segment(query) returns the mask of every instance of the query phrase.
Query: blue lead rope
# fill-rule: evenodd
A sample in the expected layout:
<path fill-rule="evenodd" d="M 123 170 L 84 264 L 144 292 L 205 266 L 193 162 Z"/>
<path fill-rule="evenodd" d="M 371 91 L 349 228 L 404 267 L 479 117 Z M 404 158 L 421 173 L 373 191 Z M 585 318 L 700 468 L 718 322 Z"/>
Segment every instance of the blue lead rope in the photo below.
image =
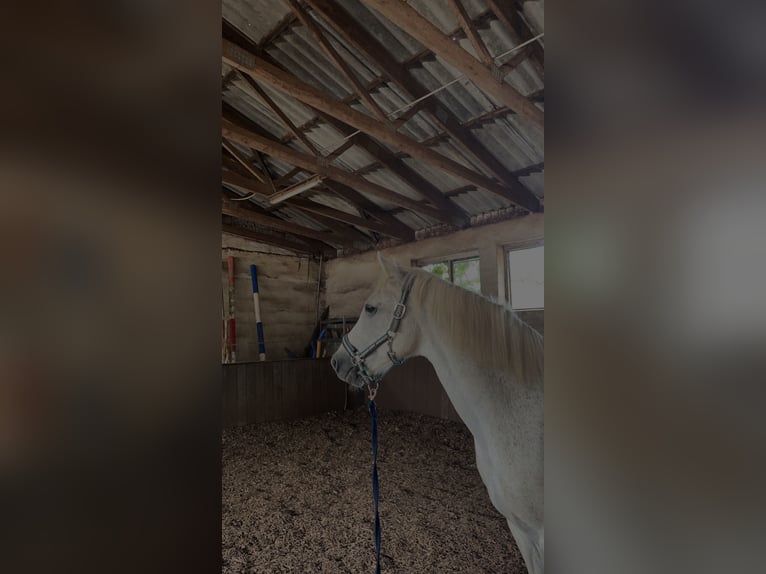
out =
<path fill-rule="evenodd" d="M 379 487 L 377 467 L 377 457 L 378 441 L 376 405 L 372 399 L 369 404 L 369 410 L 371 417 L 372 451 L 373 452 L 372 473 L 372 485 L 374 505 L 374 531 L 376 562 L 376 574 L 380 574 L 381 530 L 379 516 Z"/>

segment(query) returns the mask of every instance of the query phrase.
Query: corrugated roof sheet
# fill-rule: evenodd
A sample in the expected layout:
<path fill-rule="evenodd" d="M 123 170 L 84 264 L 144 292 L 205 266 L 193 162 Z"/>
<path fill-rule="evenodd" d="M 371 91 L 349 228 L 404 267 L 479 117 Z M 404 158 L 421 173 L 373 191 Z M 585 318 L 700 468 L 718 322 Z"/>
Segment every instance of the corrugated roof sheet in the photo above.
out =
<path fill-rule="evenodd" d="M 543 131 L 513 113 L 480 122 L 474 120 L 497 109 L 497 105 L 469 81 L 461 79 L 432 96 L 448 108 L 461 123 L 469 123 L 471 133 L 509 171 L 519 170 L 544 160 Z M 353 100 L 354 92 L 349 82 L 328 58 L 307 29 L 299 22 L 294 22 L 265 47 L 266 52 L 293 75 L 338 99 L 348 99 L 354 108 L 371 115 L 364 105 Z M 255 43 L 262 42 L 289 13 L 287 3 L 270 0 L 223 0 L 223 17 Z M 424 47 L 358 0 L 337 0 L 362 27 L 380 41 L 398 62 L 406 62 L 423 51 Z M 486 176 L 493 176 L 486 167 L 450 137 L 438 137 L 444 130 L 429 113 L 420 111 L 398 128 L 399 132 L 421 143 L 432 139 L 432 150 Z M 235 76 L 224 89 L 223 100 L 280 139 L 290 138 L 288 145 L 307 154 L 305 149 L 244 80 Z M 377 161 L 359 146 L 352 146 L 335 160 L 335 165 L 349 171 L 361 170 L 367 179 L 410 198 L 423 199 L 419 193 L 385 168 L 366 169 Z M 485 0 L 461 0 L 471 18 L 480 18 L 479 34 L 493 57 L 505 53 L 516 45 L 504 24 L 490 12 Z M 320 16 L 309 12 L 327 38 L 365 86 L 373 82 L 382 74 L 376 65 L 344 41 L 340 34 Z M 450 66 L 432 55 L 408 68 L 412 76 L 430 92 L 454 81 L 460 75 Z M 470 215 L 508 208 L 511 202 L 480 188 L 453 196 L 452 201 Z M 409 4 L 448 34 L 460 29 L 458 22 L 447 1 L 410 0 Z M 296 126 L 315 118 L 315 111 L 280 90 L 261 84 L 267 93 Z M 460 188 L 468 182 L 413 158 L 405 157 L 403 162 L 444 192 Z M 384 112 L 389 113 L 408 104 L 412 98 L 393 83 L 383 82 L 371 95 Z M 304 133 L 324 155 L 342 142 L 345 136 L 321 120 Z M 524 95 L 542 89 L 543 83 L 530 64 L 525 61 L 504 79 Z M 429 218 L 399 209 L 395 217 L 417 230 L 438 223 Z M 349 213 L 356 213 L 355 209 L 336 196 L 314 191 L 313 200 Z M 543 173 L 521 177 L 521 181 L 538 197 L 543 197 Z M 305 213 L 281 208 L 279 213 L 309 227 L 312 221 Z M 269 157 L 268 164 L 275 177 L 288 173 L 293 166 Z M 386 209 L 395 208 L 392 204 L 367 196 L 370 201 Z M 472 44 L 463 36 L 458 42 L 465 49 L 473 54 Z M 231 70 L 224 64 L 221 75 L 226 76 Z"/>

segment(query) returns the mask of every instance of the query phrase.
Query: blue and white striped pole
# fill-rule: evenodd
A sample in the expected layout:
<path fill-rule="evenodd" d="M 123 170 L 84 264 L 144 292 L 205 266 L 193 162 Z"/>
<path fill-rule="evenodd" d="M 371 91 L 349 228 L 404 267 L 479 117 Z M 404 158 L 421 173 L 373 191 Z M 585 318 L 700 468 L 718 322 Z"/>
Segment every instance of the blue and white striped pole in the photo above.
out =
<path fill-rule="evenodd" d="M 263 328 L 261 318 L 259 299 L 259 294 L 256 265 L 252 264 L 251 263 L 250 268 L 252 283 L 254 307 L 258 340 L 259 358 L 262 361 L 266 360 L 266 353 L 264 339 Z"/>

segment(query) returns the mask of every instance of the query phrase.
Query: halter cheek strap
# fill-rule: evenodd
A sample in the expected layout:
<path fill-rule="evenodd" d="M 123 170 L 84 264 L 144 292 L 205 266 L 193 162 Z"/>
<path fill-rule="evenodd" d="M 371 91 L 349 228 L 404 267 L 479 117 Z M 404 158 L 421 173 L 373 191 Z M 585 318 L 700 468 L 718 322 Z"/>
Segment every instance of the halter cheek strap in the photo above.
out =
<path fill-rule="evenodd" d="M 350 341 L 347 334 L 342 338 L 342 345 L 350 356 L 353 364 L 362 380 L 366 383 L 370 390 L 371 397 L 373 397 L 379 383 L 379 379 L 370 374 L 367 369 L 365 359 L 384 343 L 388 344 L 387 356 L 394 365 L 400 365 L 404 360 L 398 358 L 393 350 L 393 341 L 398 331 L 400 323 L 406 312 L 406 302 L 414 282 L 414 274 L 410 273 L 405 277 L 399 301 L 395 304 L 388 330 L 362 350 L 358 350 Z"/>

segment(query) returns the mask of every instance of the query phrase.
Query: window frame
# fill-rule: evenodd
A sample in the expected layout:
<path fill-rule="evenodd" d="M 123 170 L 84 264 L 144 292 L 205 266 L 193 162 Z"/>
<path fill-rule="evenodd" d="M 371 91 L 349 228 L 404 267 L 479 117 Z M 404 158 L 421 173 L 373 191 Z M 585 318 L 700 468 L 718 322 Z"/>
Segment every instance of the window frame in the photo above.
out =
<path fill-rule="evenodd" d="M 421 268 L 427 265 L 438 263 L 442 263 L 447 264 L 449 273 L 449 283 L 454 284 L 454 263 L 470 260 L 477 260 L 479 265 L 480 281 L 481 279 L 481 258 L 478 250 L 473 250 L 456 253 L 451 255 L 430 257 L 412 260 L 411 265 L 417 268 Z M 478 293 L 481 293 L 481 280 L 480 283 Z"/>
<path fill-rule="evenodd" d="M 544 239 L 539 239 L 520 243 L 508 244 L 503 246 L 503 260 L 505 291 L 505 300 L 508 307 L 515 311 L 525 312 L 526 311 L 544 311 L 544 298 L 542 307 L 533 307 L 521 309 L 517 309 L 513 307 L 511 288 L 511 271 L 508 256 L 511 252 L 531 249 L 539 247 L 544 247 Z"/>

